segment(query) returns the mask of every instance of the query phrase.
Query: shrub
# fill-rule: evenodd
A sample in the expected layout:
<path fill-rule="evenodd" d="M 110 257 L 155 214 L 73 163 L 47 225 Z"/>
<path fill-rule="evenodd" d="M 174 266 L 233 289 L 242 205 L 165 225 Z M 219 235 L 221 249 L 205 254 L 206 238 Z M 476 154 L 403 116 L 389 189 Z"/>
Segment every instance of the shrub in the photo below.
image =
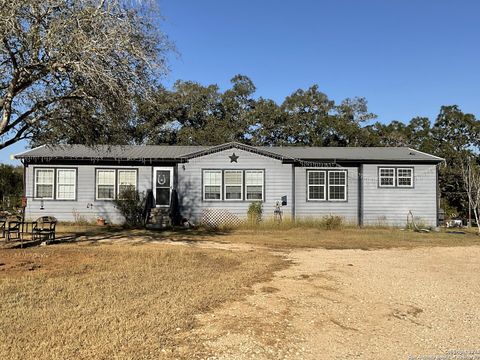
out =
<path fill-rule="evenodd" d="M 323 226 L 326 230 L 334 230 L 342 228 L 343 224 L 343 218 L 339 216 L 331 215 L 329 215 L 322 218 L 322 222 L 321 222 Z"/>
<path fill-rule="evenodd" d="M 132 189 L 126 189 L 120 193 L 118 198 L 114 202 L 116 207 L 120 212 L 125 219 L 125 225 L 131 227 L 137 227 L 143 225 L 144 221 L 143 214 L 145 206 L 145 198 L 144 194 Z"/>
<path fill-rule="evenodd" d="M 262 219 L 263 208 L 261 202 L 252 202 L 249 206 L 247 214 L 249 222 L 253 224 L 259 224 Z"/>

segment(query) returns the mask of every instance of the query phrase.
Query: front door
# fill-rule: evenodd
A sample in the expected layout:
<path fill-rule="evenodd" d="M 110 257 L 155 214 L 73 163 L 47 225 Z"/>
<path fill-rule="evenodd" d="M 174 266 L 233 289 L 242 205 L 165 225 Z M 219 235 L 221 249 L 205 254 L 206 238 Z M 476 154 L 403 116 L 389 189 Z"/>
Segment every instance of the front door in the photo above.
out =
<path fill-rule="evenodd" d="M 173 185 L 173 168 L 169 167 L 155 167 L 153 173 L 153 195 L 154 193 L 156 207 L 170 207 L 171 191 Z"/>

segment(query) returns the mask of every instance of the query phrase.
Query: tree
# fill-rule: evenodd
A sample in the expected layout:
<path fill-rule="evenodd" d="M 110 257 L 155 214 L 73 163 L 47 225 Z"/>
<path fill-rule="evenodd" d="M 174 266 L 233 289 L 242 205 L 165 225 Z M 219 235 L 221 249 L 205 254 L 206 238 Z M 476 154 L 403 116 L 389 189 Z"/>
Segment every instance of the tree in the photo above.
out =
<path fill-rule="evenodd" d="M 480 235 L 480 171 L 480 167 L 475 159 L 470 157 L 463 161 L 462 162 L 462 175 L 464 187 L 468 199 L 469 207 L 473 210 L 478 230 L 478 234 Z"/>
<path fill-rule="evenodd" d="M 4 206 L 13 205 L 10 201 L 12 197 L 18 199 L 22 195 L 23 183 L 23 168 L 19 166 L 20 167 L 15 167 L 11 165 L 0 164 L 0 201 Z"/>
<path fill-rule="evenodd" d="M 151 25 L 152 6 L 129 6 L 118 0 L 4 0 L 0 9 L 0 71 L 2 75 L 0 82 L 0 149 L 23 139 L 30 139 L 35 143 L 55 142 L 102 143 L 124 143 L 130 127 L 132 100 L 135 96 L 146 96 L 156 78 L 166 72 L 165 55 L 172 47 L 165 35 Z"/>

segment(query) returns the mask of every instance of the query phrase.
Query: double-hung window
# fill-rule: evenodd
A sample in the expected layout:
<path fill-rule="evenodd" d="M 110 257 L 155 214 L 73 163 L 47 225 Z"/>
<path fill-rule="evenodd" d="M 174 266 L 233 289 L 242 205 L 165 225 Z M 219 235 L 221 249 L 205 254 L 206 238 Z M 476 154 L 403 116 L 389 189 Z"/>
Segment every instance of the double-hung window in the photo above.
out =
<path fill-rule="evenodd" d="M 397 168 L 397 186 L 400 187 L 413 187 L 413 169 L 411 168 Z"/>
<path fill-rule="evenodd" d="M 96 169 L 96 200 L 111 200 L 115 199 L 115 195 L 116 169 Z"/>
<path fill-rule="evenodd" d="M 347 200 L 347 180 L 346 182 L 347 175 L 346 171 L 342 170 L 338 171 L 328 171 L 328 197 L 330 201 L 343 201 Z"/>
<path fill-rule="evenodd" d="M 308 170 L 307 173 L 307 200 L 326 200 L 326 171 L 320 170 Z"/>
<path fill-rule="evenodd" d="M 118 193 L 120 199 L 125 191 L 135 191 L 136 189 L 137 177 L 137 171 L 135 170 L 127 170 L 121 169 L 123 170 L 118 170 Z"/>
<path fill-rule="evenodd" d="M 260 200 L 260 201 L 264 199 L 264 170 L 245 170 L 245 186 L 246 200 Z"/>
<path fill-rule="evenodd" d="M 76 196 L 76 169 L 57 169 L 56 172 L 57 179 L 56 184 L 56 199 L 61 200 L 75 200 Z"/>
<path fill-rule="evenodd" d="M 225 200 L 243 200 L 243 170 L 224 170 L 224 186 Z"/>
<path fill-rule="evenodd" d="M 382 187 L 395 187 L 395 168 L 380 168 L 379 171 L 379 186 Z"/>
<path fill-rule="evenodd" d="M 54 199 L 54 175 L 55 177 L 54 169 L 35 168 L 35 190 L 34 197 L 41 199 Z"/>
<path fill-rule="evenodd" d="M 222 200 L 222 170 L 204 170 L 203 175 L 203 196 L 204 200 Z"/>

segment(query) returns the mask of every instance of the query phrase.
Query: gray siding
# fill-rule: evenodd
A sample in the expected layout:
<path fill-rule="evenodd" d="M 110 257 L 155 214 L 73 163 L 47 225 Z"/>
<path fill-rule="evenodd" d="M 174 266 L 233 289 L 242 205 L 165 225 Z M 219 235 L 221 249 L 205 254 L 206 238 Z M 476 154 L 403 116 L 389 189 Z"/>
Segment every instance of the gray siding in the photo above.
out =
<path fill-rule="evenodd" d="M 318 218 L 329 215 L 334 215 L 343 217 L 347 223 L 358 224 L 358 171 L 356 167 L 321 168 L 307 167 L 297 167 L 295 170 L 296 199 L 295 212 L 297 219 L 306 218 Z M 307 170 L 347 170 L 347 201 L 307 201 Z"/>
<path fill-rule="evenodd" d="M 56 217 L 59 221 L 75 221 L 75 215 L 89 221 L 93 221 L 99 216 L 103 216 L 108 221 L 112 223 L 121 223 L 123 218 L 114 207 L 113 201 L 95 201 L 95 168 L 110 168 L 137 169 L 138 183 L 138 190 L 142 192 L 151 189 L 152 179 L 152 171 L 150 166 L 121 166 L 85 165 L 74 166 L 46 165 L 29 165 L 26 169 L 26 194 L 28 201 L 28 205 L 26 209 L 26 218 L 34 220 L 41 216 L 51 215 Z M 43 200 L 44 210 L 40 210 L 41 200 L 37 200 L 33 199 L 34 192 L 33 188 L 34 184 L 34 167 L 53 168 L 77 168 L 77 198 L 75 201 L 65 200 Z M 86 208 L 88 204 L 93 204 L 93 207 Z"/>
<path fill-rule="evenodd" d="M 202 169 L 261 169 L 265 171 L 264 176 L 265 190 L 264 213 L 265 217 L 272 217 L 275 203 L 281 200 L 281 196 L 288 196 L 288 206 L 283 207 L 284 217 L 291 217 L 292 183 L 292 165 L 283 163 L 279 160 L 238 149 L 231 149 L 191 159 L 188 163 L 178 165 L 178 185 L 179 199 L 182 209 L 182 214 L 196 223 L 200 220 L 204 209 L 224 209 L 240 218 L 246 217 L 250 201 L 202 201 Z M 233 152 L 239 156 L 237 163 L 231 163 L 229 157 Z"/>
<path fill-rule="evenodd" d="M 411 210 L 417 221 L 429 226 L 436 226 L 436 165 L 406 165 L 405 167 L 414 167 L 414 188 L 382 188 L 378 187 L 378 167 L 398 167 L 398 165 L 385 165 L 365 164 L 363 168 L 364 177 L 363 208 L 365 225 L 378 225 L 405 226 L 408 212 Z"/>

